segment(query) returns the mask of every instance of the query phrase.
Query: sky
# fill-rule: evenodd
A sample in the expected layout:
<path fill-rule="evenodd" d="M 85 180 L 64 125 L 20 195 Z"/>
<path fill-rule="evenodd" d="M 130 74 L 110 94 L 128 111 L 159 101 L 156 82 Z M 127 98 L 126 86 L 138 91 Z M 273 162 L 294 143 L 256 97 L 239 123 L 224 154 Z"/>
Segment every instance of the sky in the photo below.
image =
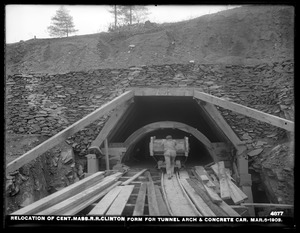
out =
<path fill-rule="evenodd" d="M 14 43 L 23 40 L 25 41 L 34 38 L 50 38 L 47 27 L 51 25 L 51 19 L 56 13 L 60 6 L 61 5 L 6 5 L 5 10 L 5 33 L 6 43 Z M 92 34 L 107 31 L 109 24 L 114 22 L 113 15 L 108 12 L 109 6 L 107 5 L 64 5 L 73 19 L 75 27 L 78 31 L 74 35 Z M 224 10 L 233 8 L 237 6 L 221 5 L 156 5 L 158 6 L 148 5 L 149 14 L 147 19 L 152 22 L 161 23 L 182 21 L 198 17 L 207 14 L 215 13 Z"/>

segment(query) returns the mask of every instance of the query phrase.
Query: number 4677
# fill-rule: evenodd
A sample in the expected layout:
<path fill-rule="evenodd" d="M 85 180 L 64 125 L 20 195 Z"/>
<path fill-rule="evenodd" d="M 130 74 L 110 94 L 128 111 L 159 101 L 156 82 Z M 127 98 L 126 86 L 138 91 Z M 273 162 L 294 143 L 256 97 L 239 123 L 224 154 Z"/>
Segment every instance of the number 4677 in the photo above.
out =
<path fill-rule="evenodd" d="M 282 216 L 284 212 L 285 211 L 271 211 L 270 214 L 270 216 Z"/>

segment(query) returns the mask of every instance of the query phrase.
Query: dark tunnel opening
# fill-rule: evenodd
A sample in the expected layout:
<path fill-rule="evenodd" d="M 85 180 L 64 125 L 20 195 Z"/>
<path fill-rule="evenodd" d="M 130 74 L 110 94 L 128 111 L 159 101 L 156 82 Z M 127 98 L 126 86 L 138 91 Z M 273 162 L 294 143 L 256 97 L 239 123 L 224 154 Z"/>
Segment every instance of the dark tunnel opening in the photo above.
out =
<path fill-rule="evenodd" d="M 185 161 L 184 166 L 189 167 L 203 165 L 213 162 L 213 159 L 204 145 L 204 144 L 192 135 L 183 131 L 176 129 L 167 129 L 159 129 L 143 135 L 141 139 L 136 142 L 135 144 L 130 146 L 127 151 L 124 157 L 122 162 L 124 162 L 127 166 L 134 167 L 155 167 L 156 163 L 155 159 L 150 155 L 150 151 L 149 147 L 150 137 L 154 136 L 158 139 L 166 138 L 167 135 L 171 135 L 175 139 L 182 139 L 187 136 L 189 140 L 189 153 L 187 158 L 181 158 Z M 159 158 L 163 159 L 163 156 L 154 158 Z"/>
<path fill-rule="evenodd" d="M 134 102 L 128 111 L 126 115 L 110 136 L 110 141 L 116 143 L 125 141 L 130 135 L 143 126 L 156 122 L 165 121 L 172 121 L 186 124 L 198 130 L 202 133 L 212 142 L 217 142 L 228 141 L 228 140 L 220 128 L 215 124 L 211 118 L 199 104 L 191 97 L 157 97 L 135 97 Z"/>

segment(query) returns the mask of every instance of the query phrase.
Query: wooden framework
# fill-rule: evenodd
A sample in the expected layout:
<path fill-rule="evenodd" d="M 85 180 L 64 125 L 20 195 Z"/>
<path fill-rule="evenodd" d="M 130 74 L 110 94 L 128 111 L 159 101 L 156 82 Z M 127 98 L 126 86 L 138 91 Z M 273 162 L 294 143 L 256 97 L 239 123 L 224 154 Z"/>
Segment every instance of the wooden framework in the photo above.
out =
<path fill-rule="evenodd" d="M 117 108 L 111 115 L 109 119 L 105 124 L 101 131 L 96 138 L 92 143 L 89 149 L 89 151 L 95 150 L 95 152 L 98 156 L 97 150 L 100 154 L 101 153 L 100 148 L 102 144 L 105 140 L 113 128 L 116 124 L 122 117 L 128 108 L 131 102 L 129 103 L 127 102 Z"/>
<path fill-rule="evenodd" d="M 137 130 L 133 133 L 125 140 L 124 145 L 128 148 L 132 145 L 133 145 L 142 137 L 146 134 L 150 132 L 154 131 L 158 129 L 164 129 L 169 128 L 178 129 L 180 130 L 191 134 L 201 142 L 204 144 L 207 149 L 214 160 L 215 161 L 216 161 L 216 157 L 213 148 L 212 144 L 208 138 L 206 136 L 196 129 L 186 124 L 180 122 L 170 121 L 159 121 L 161 122 L 157 122 L 146 125 Z"/>
<path fill-rule="evenodd" d="M 109 120 L 107 126 L 105 126 L 92 145 L 99 148 L 104 140 L 108 138 L 114 127 L 118 126 L 121 120 L 120 120 L 128 108 L 128 105 L 123 103 L 133 99 L 134 96 L 182 96 L 193 97 L 208 103 L 203 107 L 215 121 L 234 145 L 239 150 L 245 150 L 240 145 L 240 141 L 218 111 L 213 105 L 216 105 L 235 112 L 270 124 L 284 129 L 291 132 L 294 132 L 294 122 L 272 115 L 220 98 L 199 91 L 192 88 L 133 88 L 120 95 L 120 96 L 105 104 L 96 110 L 39 145 L 8 164 L 6 168 L 6 173 L 12 172 L 23 166 L 25 164 L 33 160 L 48 150 L 57 145 L 96 120 L 100 117 L 117 108 L 123 104 L 120 108 L 113 113 L 113 118 Z M 133 133 L 125 142 L 127 146 L 131 145 L 139 139 L 144 134 L 160 128 L 178 128 L 178 129 L 192 134 L 200 141 L 204 144 L 215 161 L 215 156 L 211 143 L 201 132 L 194 128 L 178 122 L 157 122 L 152 125 L 147 125 Z"/>

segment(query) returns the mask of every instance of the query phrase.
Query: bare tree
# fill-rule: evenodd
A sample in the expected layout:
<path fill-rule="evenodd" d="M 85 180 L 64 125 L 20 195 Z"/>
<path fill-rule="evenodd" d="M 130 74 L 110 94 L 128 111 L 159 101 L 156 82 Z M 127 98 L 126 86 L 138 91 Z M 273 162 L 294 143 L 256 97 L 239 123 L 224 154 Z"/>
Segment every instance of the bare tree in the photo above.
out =
<path fill-rule="evenodd" d="M 69 15 L 69 11 L 63 6 L 62 6 L 56 11 L 56 15 L 51 18 L 52 22 L 51 21 L 52 25 L 49 26 L 48 29 L 50 36 L 54 37 L 57 36 L 61 37 L 65 36 L 68 37 L 69 35 L 70 34 L 75 32 L 79 30 L 76 30 L 73 21 L 73 17 Z"/>
<path fill-rule="evenodd" d="M 120 11 L 124 23 L 127 24 L 131 25 L 134 23 L 139 23 L 146 19 L 146 18 L 148 14 L 148 9 L 146 6 L 140 5 L 128 5 L 124 6 L 121 6 Z"/>
<path fill-rule="evenodd" d="M 146 6 L 140 5 L 136 5 L 138 6 L 135 6 L 133 14 L 135 15 L 136 24 L 137 23 L 141 23 L 146 21 L 149 14 L 148 8 Z"/>
<path fill-rule="evenodd" d="M 121 7 L 117 5 L 113 5 L 111 6 L 110 7 L 109 12 L 113 14 L 114 18 L 114 28 L 116 31 L 118 24 L 118 20 L 119 16 L 121 13 Z"/>

